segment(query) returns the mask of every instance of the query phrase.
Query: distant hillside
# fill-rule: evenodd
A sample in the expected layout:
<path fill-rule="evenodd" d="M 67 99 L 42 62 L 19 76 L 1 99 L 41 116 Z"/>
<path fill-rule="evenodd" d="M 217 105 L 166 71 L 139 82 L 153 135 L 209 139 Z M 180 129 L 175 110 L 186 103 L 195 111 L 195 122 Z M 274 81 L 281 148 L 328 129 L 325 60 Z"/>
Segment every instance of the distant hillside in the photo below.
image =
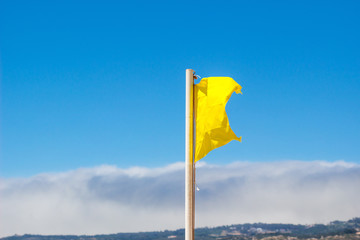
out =
<path fill-rule="evenodd" d="M 280 240 L 287 239 L 291 240 L 302 239 L 325 239 L 330 240 L 347 239 L 351 240 L 356 239 L 360 239 L 360 218 L 355 218 L 346 222 L 340 221 L 335 221 L 325 225 L 321 224 L 309 225 L 277 224 L 266 224 L 262 223 L 248 224 L 242 224 L 225 226 L 210 228 L 199 228 L 195 230 L 195 240 L 245 240 L 256 239 L 270 240 L 275 239 Z M 24 235 L 20 236 L 16 235 L 10 237 L 0 238 L 0 240 L 145 240 L 180 240 L 184 239 L 184 228 L 174 231 L 145 232 L 135 233 L 123 233 L 104 235 L 87 236 L 83 235 L 82 236 L 64 235 L 59 236 L 53 235 L 49 236 L 37 235 Z"/>

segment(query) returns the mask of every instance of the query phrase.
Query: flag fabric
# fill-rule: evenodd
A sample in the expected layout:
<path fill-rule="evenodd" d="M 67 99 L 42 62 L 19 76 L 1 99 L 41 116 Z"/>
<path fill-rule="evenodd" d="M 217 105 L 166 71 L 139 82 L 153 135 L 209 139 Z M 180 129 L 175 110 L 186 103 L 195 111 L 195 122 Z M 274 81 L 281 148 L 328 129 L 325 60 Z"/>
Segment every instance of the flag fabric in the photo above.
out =
<path fill-rule="evenodd" d="M 208 78 L 203 78 L 199 83 L 194 86 L 194 97 L 195 125 L 196 130 L 195 137 L 195 155 L 194 162 L 195 162 L 206 156 L 211 150 L 222 146 L 233 140 L 241 141 L 241 137 L 237 137 L 230 127 L 228 118 L 225 109 L 226 104 L 234 91 L 237 93 L 241 93 L 241 86 L 229 77 L 210 77 Z"/>

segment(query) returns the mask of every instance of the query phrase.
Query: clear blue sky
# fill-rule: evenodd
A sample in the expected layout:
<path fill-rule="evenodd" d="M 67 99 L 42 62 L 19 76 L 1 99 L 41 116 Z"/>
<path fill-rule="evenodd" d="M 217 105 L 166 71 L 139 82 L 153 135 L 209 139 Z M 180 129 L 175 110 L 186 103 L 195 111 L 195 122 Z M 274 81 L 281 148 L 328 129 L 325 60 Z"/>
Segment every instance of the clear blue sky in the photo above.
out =
<path fill-rule="evenodd" d="M 228 104 L 227 111 L 233 130 L 244 138 L 242 143 L 233 142 L 210 153 L 205 159 L 209 163 L 227 163 L 235 161 L 317 160 L 360 162 L 360 1 L 352 1 L 196 1 L 5 1 L 0 1 L 1 149 L 0 177 L 27 176 L 43 172 L 61 171 L 104 164 L 113 164 L 120 167 L 141 166 L 154 167 L 184 160 L 185 68 L 192 68 L 201 76 L 230 76 L 243 86 L 243 95 L 233 95 Z"/>

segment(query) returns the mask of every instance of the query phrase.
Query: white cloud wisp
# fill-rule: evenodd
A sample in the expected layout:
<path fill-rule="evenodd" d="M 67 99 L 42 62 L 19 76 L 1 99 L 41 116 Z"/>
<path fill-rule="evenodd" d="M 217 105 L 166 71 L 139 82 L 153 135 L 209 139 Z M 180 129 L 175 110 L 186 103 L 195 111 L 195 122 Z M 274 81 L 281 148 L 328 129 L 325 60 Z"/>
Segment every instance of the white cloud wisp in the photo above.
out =
<path fill-rule="evenodd" d="M 1 179 L 0 188 L 0 236 L 29 233 L 34 234 L 102 234 L 122 232 L 148 231 L 183 228 L 184 224 L 184 164 L 177 163 L 161 168 L 136 168 L 122 169 L 112 166 L 103 166 L 60 173 L 38 175 L 28 178 L 11 178 Z M 196 227 L 235 224 L 249 222 L 313 223 L 324 223 L 334 220 L 345 220 L 360 216 L 360 165 L 341 161 L 335 162 L 315 161 L 309 162 L 295 161 L 269 162 L 258 163 L 238 162 L 224 166 L 210 165 L 203 163 L 197 165 L 197 184 L 201 189 L 196 195 Z"/>

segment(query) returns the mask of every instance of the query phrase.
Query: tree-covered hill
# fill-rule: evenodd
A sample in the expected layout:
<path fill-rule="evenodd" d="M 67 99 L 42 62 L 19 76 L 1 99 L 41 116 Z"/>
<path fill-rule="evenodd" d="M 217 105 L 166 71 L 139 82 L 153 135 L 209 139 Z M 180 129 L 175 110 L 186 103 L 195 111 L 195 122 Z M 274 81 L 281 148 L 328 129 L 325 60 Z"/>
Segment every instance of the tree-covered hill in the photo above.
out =
<path fill-rule="evenodd" d="M 290 240 L 303 239 L 326 239 L 328 240 L 347 239 L 351 240 L 356 239 L 360 239 L 360 218 L 355 218 L 348 221 L 335 221 L 325 225 L 324 224 L 306 225 L 280 224 L 269 224 L 261 223 L 232 225 L 210 228 L 199 228 L 195 230 L 195 240 L 248 240 L 252 239 L 275 240 L 292 239 Z M 104 235 L 97 235 L 91 236 L 83 235 L 79 236 L 69 235 L 52 235 L 48 236 L 40 235 L 18 235 L 2 238 L 0 240 L 180 240 L 184 239 L 184 229 L 180 229 L 173 231 L 143 232 L 135 233 L 123 233 Z"/>

